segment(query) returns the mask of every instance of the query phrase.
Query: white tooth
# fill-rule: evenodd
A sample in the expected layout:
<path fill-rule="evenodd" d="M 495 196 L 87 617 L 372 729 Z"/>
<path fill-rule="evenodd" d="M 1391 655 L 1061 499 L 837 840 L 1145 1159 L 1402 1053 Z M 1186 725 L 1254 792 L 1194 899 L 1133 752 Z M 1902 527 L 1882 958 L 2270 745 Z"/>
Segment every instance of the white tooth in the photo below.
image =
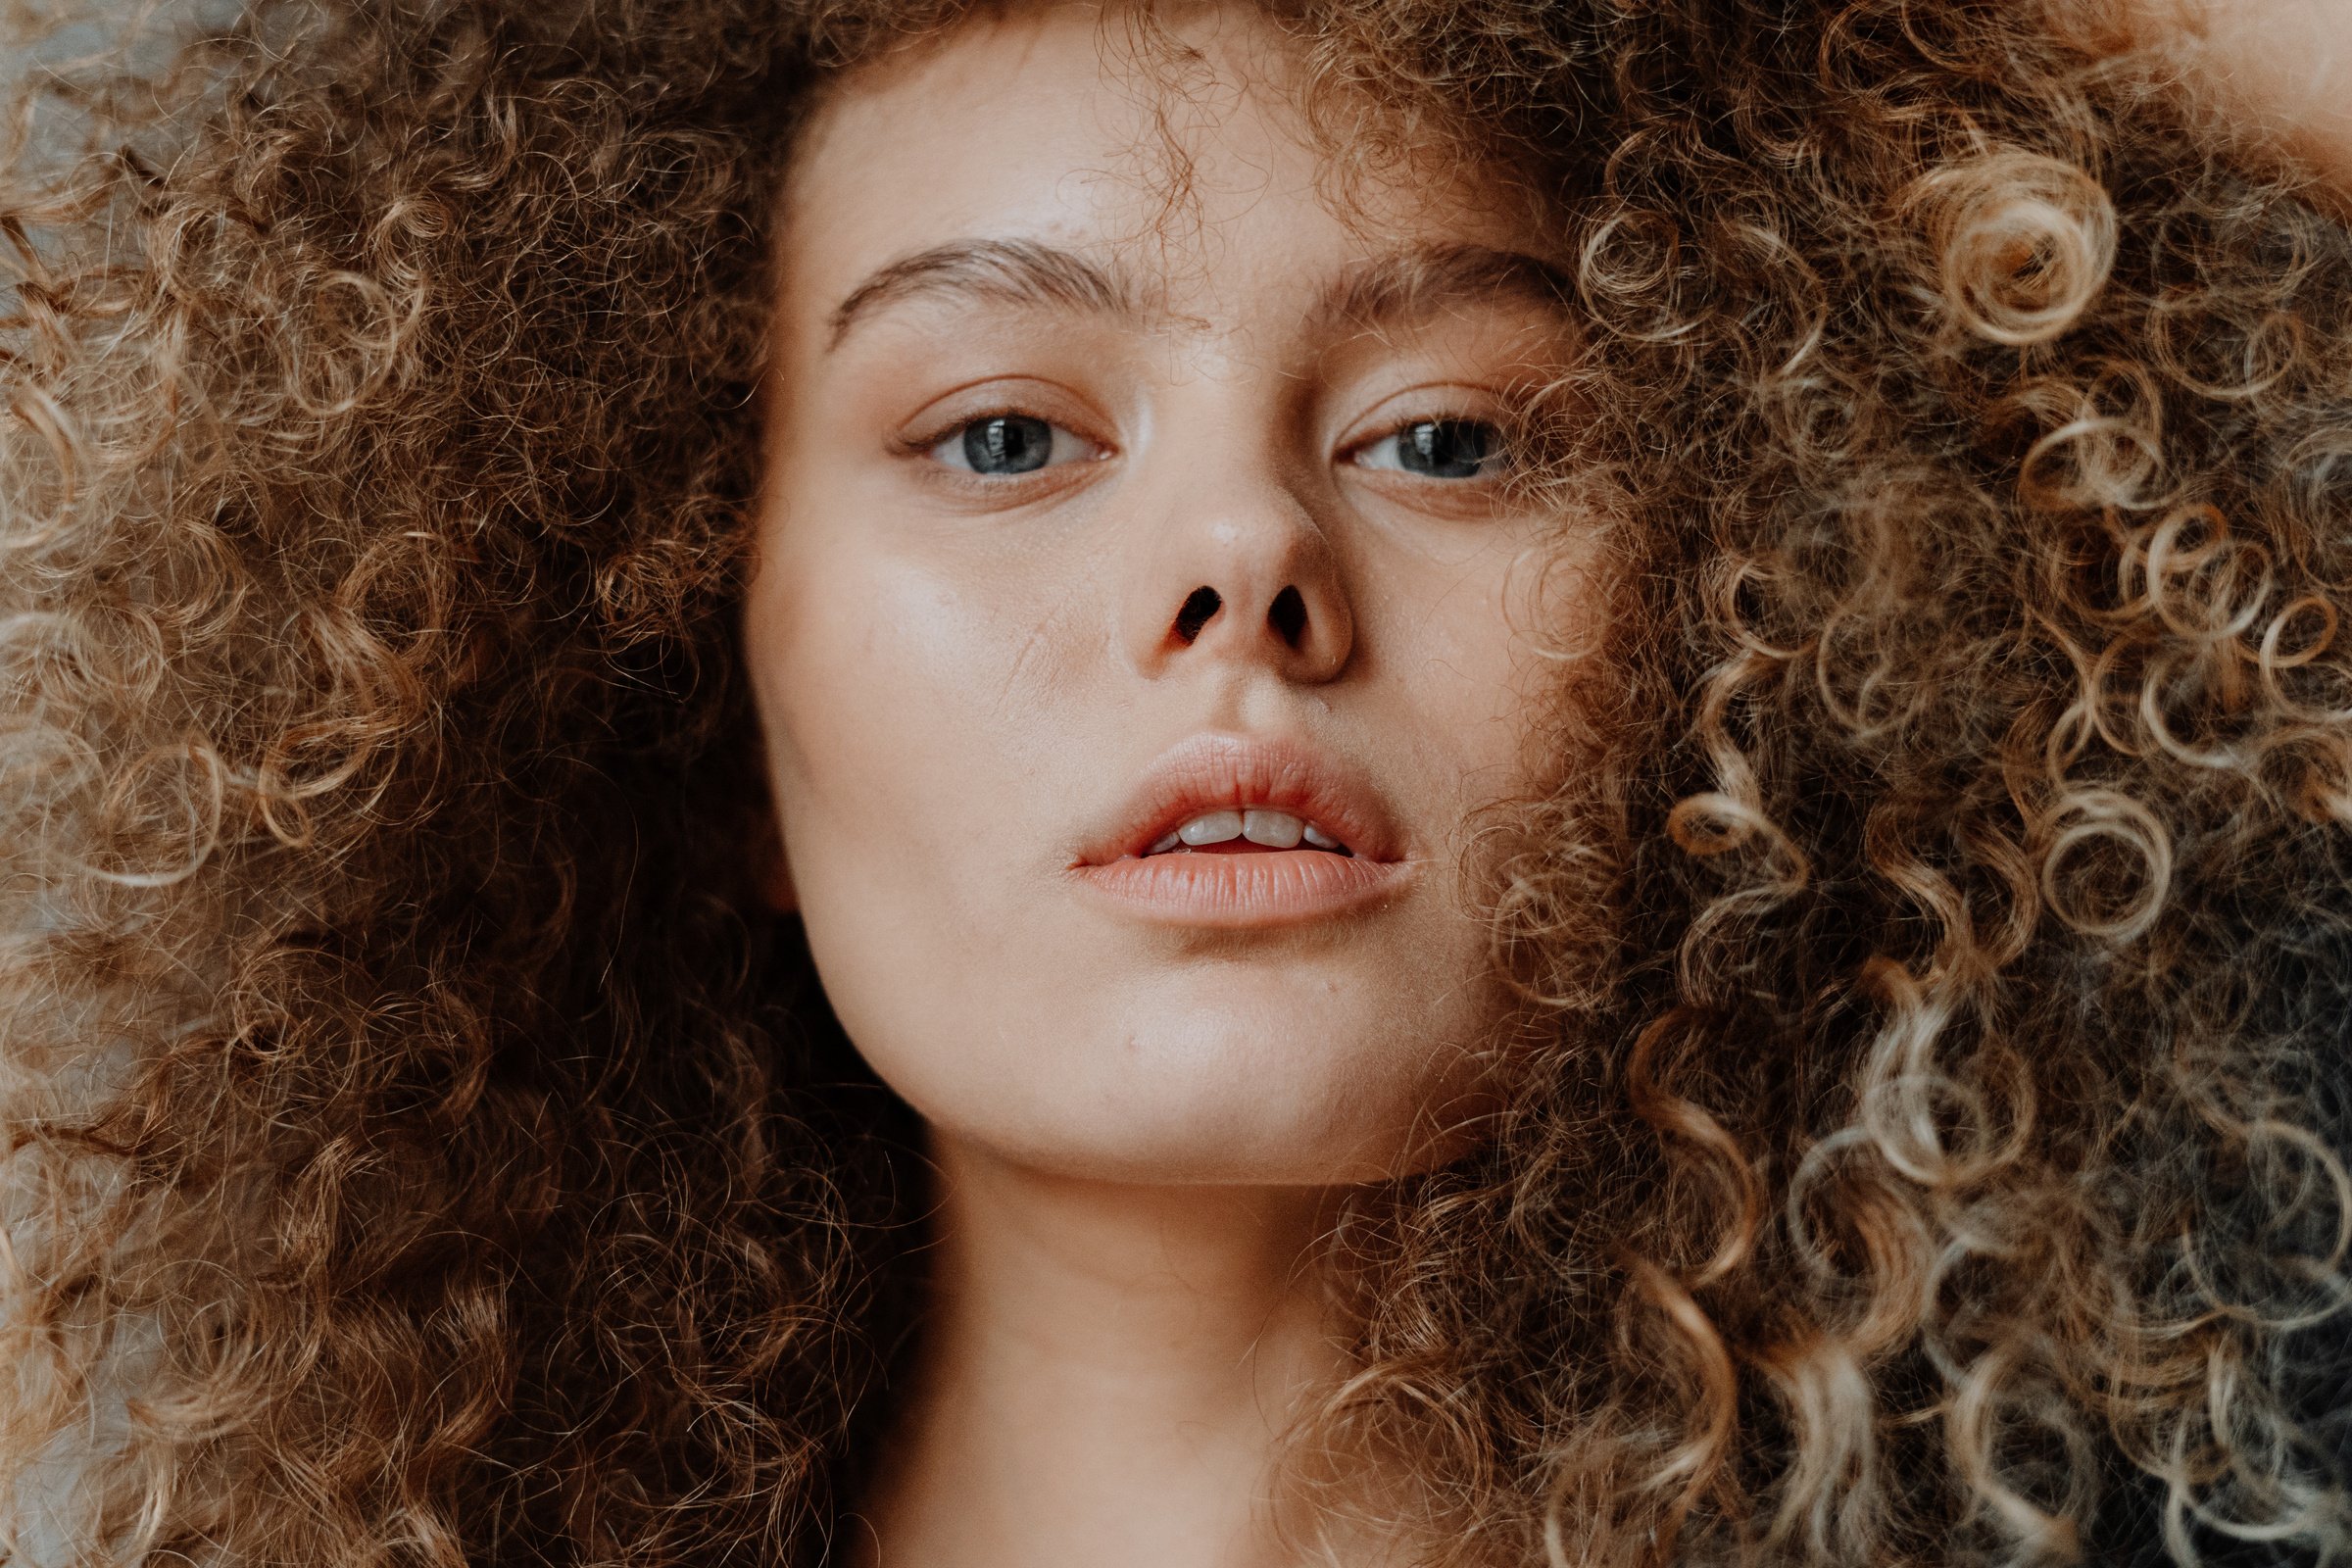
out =
<path fill-rule="evenodd" d="M 1326 850 L 1337 850 L 1341 843 L 1310 823 L 1303 826 L 1302 835 L 1306 843 L 1315 848 Z"/>
<path fill-rule="evenodd" d="M 1243 814 L 1235 810 L 1223 810 L 1203 814 L 1186 823 L 1179 829 L 1178 836 L 1185 845 L 1197 847 L 1230 841 L 1243 833 Z"/>
<path fill-rule="evenodd" d="M 1298 845 L 1301 837 L 1303 824 L 1300 819 L 1288 813 L 1269 809 L 1250 809 L 1243 813 L 1241 835 L 1251 843 L 1278 849 L 1289 849 Z"/>
<path fill-rule="evenodd" d="M 1179 834 L 1172 832 L 1155 843 L 1147 851 L 1147 855 L 1156 855 L 1165 853 L 1173 849 L 1180 841 Z"/>

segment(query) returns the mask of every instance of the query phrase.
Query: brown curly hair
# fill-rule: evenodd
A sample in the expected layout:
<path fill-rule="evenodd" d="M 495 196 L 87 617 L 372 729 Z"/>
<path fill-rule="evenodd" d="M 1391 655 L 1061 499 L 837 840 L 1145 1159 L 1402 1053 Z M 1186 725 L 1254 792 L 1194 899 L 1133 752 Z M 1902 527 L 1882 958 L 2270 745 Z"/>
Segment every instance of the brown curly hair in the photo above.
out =
<path fill-rule="evenodd" d="M 2068 50 L 2015 7 L 1907 0 L 1302 0 L 1274 10 L 1310 64 L 1310 117 L 1350 168 L 1450 147 L 1508 171 L 1544 203 L 1589 324 L 1562 481 L 1605 522 L 1618 612 L 1540 734 L 1558 783 L 1495 824 L 1494 953 L 1519 989 L 1508 1108 L 1477 1152 L 1363 1200 L 1331 1240 L 1357 1291 L 1357 1366 L 1299 1434 L 1297 1472 L 1333 1515 L 1399 1509 L 1317 1455 L 1403 1454 L 1434 1561 L 1980 1563 L 2114 1558 L 2146 1530 L 2183 1561 L 2231 1539 L 2352 1551 L 2344 1477 L 2295 1374 L 2344 1304 L 2351 1214 L 2336 1069 L 2352 964 L 2352 238 L 2286 176 L 2236 160 L 2145 61 Z M 252 0 L 227 26 L 140 20 L 85 56 L 91 17 L 24 15 L 0 195 L 0 1006 L 7 1163 L 0 1294 L 0 1560 L 269 1565 L 815 1562 L 855 1483 L 906 1307 L 911 1128 L 828 1017 L 795 928 L 760 915 L 741 873 L 765 827 L 731 620 L 752 493 L 773 192 L 811 88 L 966 10 L 951 0 Z"/>

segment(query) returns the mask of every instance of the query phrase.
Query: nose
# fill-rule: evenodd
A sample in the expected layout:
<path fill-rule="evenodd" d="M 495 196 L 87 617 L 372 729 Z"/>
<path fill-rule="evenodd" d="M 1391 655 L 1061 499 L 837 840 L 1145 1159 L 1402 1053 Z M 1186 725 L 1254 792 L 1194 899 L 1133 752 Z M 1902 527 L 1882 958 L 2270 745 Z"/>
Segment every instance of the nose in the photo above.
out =
<path fill-rule="evenodd" d="M 1162 525 L 1140 531 L 1146 540 L 1122 611 L 1124 640 L 1138 672 L 1154 675 L 1208 662 L 1256 663 L 1292 682 L 1329 682 L 1347 663 L 1353 649 L 1352 612 L 1329 537 L 1300 497 L 1276 472 L 1244 473 L 1211 488 L 1175 484 L 1156 511 Z"/>

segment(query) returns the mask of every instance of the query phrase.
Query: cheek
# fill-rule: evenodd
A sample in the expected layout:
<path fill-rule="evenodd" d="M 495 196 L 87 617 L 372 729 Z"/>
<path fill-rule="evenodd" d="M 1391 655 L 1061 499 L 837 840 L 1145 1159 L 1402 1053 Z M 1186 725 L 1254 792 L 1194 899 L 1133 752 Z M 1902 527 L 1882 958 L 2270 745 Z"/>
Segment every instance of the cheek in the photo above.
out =
<path fill-rule="evenodd" d="M 990 746 L 985 741 L 1002 693 L 997 680 L 999 630 L 942 576 L 906 566 L 885 555 L 815 546 L 781 549 L 763 565 L 747 606 L 746 643 L 787 845 L 805 904 L 811 896 L 872 897 L 901 879 L 891 873 L 917 861 L 938 872 L 940 845 L 960 837 L 988 805 Z"/>
<path fill-rule="evenodd" d="M 1390 599 L 1402 609 L 1378 629 L 1395 664 L 1398 732 L 1410 736 L 1416 763 L 1432 796 L 1446 799 L 1455 819 L 1466 824 L 1482 805 L 1521 793 L 1531 783 L 1528 742 L 1548 694 L 1562 678 L 1560 662 L 1544 657 L 1537 637 L 1577 614 L 1578 591 L 1571 572 L 1549 570 L 1536 554 L 1497 544 L 1495 554 L 1466 563 L 1456 571 L 1419 573 Z"/>
<path fill-rule="evenodd" d="M 1115 565 L 1077 549 L 1058 564 L 926 542 L 921 557 L 848 531 L 776 540 L 747 602 L 745 636 L 805 927 L 830 1001 L 874 1069 L 935 1126 L 1044 1167 L 1137 1178 L 1358 1180 L 1391 1168 L 1431 1114 L 1466 1091 L 1474 1052 L 1501 1000 L 1486 981 L 1484 930 L 1458 906 L 1457 844 L 1446 844 L 1411 897 L 1342 933 L 1250 945 L 1178 940 L 1103 921 L 1071 903 L 1064 888 L 1072 805 L 1122 783 L 1148 754 L 1181 729 L 1183 692 L 1143 690 L 1112 658 L 1105 585 Z M 1372 762 L 1425 824 L 1455 819 L 1506 788 L 1521 734 L 1502 571 L 1486 560 L 1367 585 L 1381 657 L 1336 687 L 1290 697 L 1341 745 Z"/>
<path fill-rule="evenodd" d="M 1079 729 L 1085 595 L 1057 589 L 1050 576 L 979 551 L 908 553 L 885 537 L 845 529 L 783 537 L 764 559 L 746 607 L 745 641 L 797 905 L 817 965 L 843 1023 L 871 1058 L 952 1037 L 970 1026 L 970 1001 L 1004 974 L 1005 953 L 982 936 L 1025 929 L 1041 887 L 1059 871 L 1056 803 L 1040 782 L 1065 774 Z"/>

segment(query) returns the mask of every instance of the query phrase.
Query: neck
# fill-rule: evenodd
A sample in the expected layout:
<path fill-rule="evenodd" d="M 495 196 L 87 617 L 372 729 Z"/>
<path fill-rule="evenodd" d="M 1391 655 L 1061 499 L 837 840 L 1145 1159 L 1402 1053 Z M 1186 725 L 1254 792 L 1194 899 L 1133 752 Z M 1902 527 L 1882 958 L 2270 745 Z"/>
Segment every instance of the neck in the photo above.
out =
<path fill-rule="evenodd" d="M 1278 1446 L 1303 1393 L 1337 1372 L 1342 1359 L 1314 1254 L 1334 1195 L 1316 1189 L 1143 1186 L 1050 1176 L 941 1136 L 933 1143 L 940 1183 L 932 1302 L 919 1362 L 864 1515 L 888 1568 L 1052 1568 L 1118 1562 L 1133 1568 L 1219 1568 L 1283 1562 L 1269 1493 Z"/>

